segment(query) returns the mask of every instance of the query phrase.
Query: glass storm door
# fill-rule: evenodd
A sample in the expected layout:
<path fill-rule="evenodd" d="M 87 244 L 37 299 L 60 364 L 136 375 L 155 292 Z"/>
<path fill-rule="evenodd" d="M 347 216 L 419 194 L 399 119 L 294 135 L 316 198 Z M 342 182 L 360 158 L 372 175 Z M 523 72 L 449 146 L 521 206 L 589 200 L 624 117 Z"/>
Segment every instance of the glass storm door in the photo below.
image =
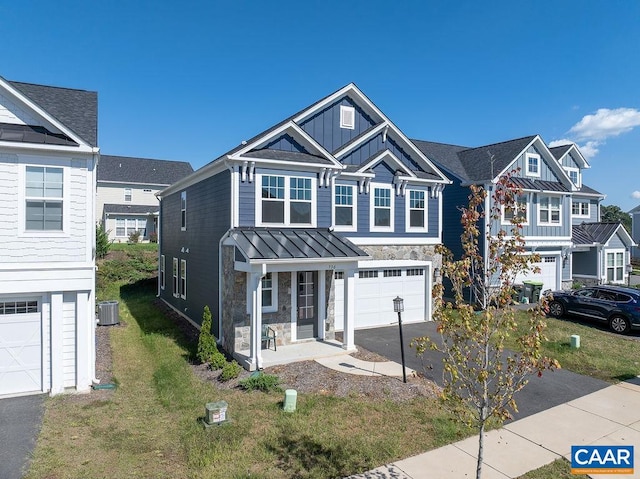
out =
<path fill-rule="evenodd" d="M 317 337 L 317 303 L 316 292 L 317 272 L 313 271 L 297 272 L 297 339 L 305 339 Z"/>

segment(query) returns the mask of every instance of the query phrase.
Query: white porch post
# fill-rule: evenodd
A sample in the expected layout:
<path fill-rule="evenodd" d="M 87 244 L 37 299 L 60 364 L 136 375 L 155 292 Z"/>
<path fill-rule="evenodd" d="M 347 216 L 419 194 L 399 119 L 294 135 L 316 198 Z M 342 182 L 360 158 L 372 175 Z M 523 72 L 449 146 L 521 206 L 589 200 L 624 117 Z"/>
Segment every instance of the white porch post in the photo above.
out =
<path fill-rule="evenodd" d="M 318 326 L 318 340 L 325 340 L 326 312 L 326 270 L 322 269 L 318 271 L 318 316 L 317 320 Z"/>
<path fill-rule="evenodd" d="M 89 391 L 92 377 L 91 362 L 93 356 L 92 351 L 92 345 L 91 341 L 95 337 L 92 330 L 95 326 L 95 320 L 89 312 L 88 300 L 89 296 L 88 292 L 83 291 L 76 293 L 76 387 L 77 391 Z"/>
<path fill-rule="evenodd" d="M 52 396 L 64 392 L 63 350 L 63 292 L 51 293 L 50 299 L 51 343 L 51 364 L 50 368 L 51 376 L 51 388 L 50 393 Z"/>
<path fill-rule="evenodd" d="M 258 369 L 262 365 L 261 348 L 262 311 L 262 273 L 251 273 L 251 279 L 250 284 L 252 300 L 251 302 L 250 335 L 250 353 L 249 362 L 250 370 Z"/>
<path fill-rule="evenodd" d="M 355 308 L 355 282 L 354 277 L 355 273 L 355 269 L 349 269 L 345 271 L 344 280 L 344 310 L 343 315 L 344 319 L 343 342 L 343 348 L 347 350 L 351 350 L 355 349 L 354 338 Z"/>

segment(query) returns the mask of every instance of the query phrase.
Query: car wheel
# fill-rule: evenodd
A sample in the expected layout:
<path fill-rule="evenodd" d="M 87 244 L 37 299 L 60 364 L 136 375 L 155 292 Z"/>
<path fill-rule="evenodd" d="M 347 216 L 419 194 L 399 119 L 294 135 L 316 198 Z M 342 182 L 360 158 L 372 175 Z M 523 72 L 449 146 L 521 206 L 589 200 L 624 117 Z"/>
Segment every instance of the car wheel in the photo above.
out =
<path fill-rule="evenodd" d="M 617 315 L 610 318 L 609 322 L 609 326 L 612 331 L 617 333 L 624 334 L 629 332 L 630 328 L 630 324 L 629 320 L 622 316 Z"/>
<path fill-rule="evenodd" d="M 554 300 L 549 303 L 549 314 L 555 318 L 559 318 L 565 314 L 565 309 L 563 305 L 558 301 Z"/>

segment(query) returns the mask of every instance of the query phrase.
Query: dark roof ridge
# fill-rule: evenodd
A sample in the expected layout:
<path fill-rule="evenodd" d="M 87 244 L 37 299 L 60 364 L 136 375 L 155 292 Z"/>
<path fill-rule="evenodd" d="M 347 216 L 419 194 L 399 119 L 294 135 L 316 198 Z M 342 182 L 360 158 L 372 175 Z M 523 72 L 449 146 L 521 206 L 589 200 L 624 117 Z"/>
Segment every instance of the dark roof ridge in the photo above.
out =
<path fill-rule="evenodd" d="M 530 135 L 503 141 L 474 147 L 469 148 L 464 151 L 474 150 L 482 148 L 488 148 L 492 146 L 496 146 L 501 145 L 508 143 L 520 141 L 527 139 L 532 139 L 540 135 L 537 134 L 535 135 Z"/>
<path fill-rule="evenodd" d="M 80 88 L 63 87 L 61 86 L 44 84 L 40 83 L 26 82 L 10 80 L 4 79 L 9 83 L 13 85 L 17 84 L 20 85 L 24 85 L 40 87 L 54 88 L 63 90 L 76 91 L 91 93 L 97 93 L 97 90 L 91 90 Z"/>
<path fill-rule="evenodd" d="M 467 149 L 471 149 L 475 147 L 472 147 L 449 143 L 440 142 L 428 140 L 423 140 L 414 138 L 410 138 L 410 141 L 414 142 L 415 141 L 427 143 L 436 144 L 444 146 L 449 146 L 453 147 Z"/>

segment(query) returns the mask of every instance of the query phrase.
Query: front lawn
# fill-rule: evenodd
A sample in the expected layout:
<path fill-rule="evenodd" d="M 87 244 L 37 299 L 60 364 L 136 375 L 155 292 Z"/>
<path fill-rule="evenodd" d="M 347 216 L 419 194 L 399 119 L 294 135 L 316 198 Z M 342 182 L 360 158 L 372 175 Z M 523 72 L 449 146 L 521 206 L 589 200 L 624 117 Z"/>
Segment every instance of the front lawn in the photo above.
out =
<path fill-rule="evenodd" d="M 220 389 L 212 382 L 203 382 L 193 374 L 190 362 L 193 352 L 176 326 L 154 307 L 155 282 L 147 279 L 133 284 L 104 281 L 97 297 L 120 300 L 120 315 L 123 325 L 110 329 L 113 354 L 113 372 L 118 388 L 109 399 L 97 401 L 90 395 L 66 395 L 47 400 L 44 422 L 27 479 L 83 478 L 233 478 L 256 477 L 271 478 L 340 477 L 360 472 L 452 442 L 471 434 L 440 408 L 436 400 L 423 398 L 407 402 L 376 401 L 358 397 L 339 398 L 321 394 L 298 394 L 298 411 L 290 415 L 282 411 L 283 394 Z M 227 401 L 230 424 L 205 430 L 199 421 L 206 402 Z M 129 268 L 102 265 L 111 274 L 130 274 Z M 144 259 L 134 251 L 137 261 Z"/>

